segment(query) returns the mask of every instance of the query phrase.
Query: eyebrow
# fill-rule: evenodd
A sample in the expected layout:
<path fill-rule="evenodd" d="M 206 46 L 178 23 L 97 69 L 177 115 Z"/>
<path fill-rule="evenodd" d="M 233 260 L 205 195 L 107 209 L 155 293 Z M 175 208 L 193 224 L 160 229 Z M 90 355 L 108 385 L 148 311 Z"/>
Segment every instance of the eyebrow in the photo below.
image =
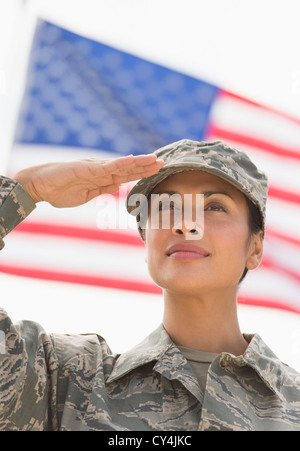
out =
<path fill-rule="evenodd" d="M 206 191 L 202 193 L 199 194 L 203 194 L 205 198 L 209 197 L 213 195 L 219 194 L 227 196 L 232 199 L 233 199 L 231 195 L 227 192 L 223 191 Z M 176 194 L 181 194 L 175 191 L 169 190 L 163 190 L 153 194 L 160 194 L 158 195 L 165 194 L 173 195 Z"/>
<path fill-rule="evenodd" d="M 231 195 L 227 192 L 223 191 L 207 191 L 203 193 L 205 198 L 208 197 L 213 196 L 211 195 L 219 194 L 227 196 L 231 198 L 232 199 L 233 199 Z"/>

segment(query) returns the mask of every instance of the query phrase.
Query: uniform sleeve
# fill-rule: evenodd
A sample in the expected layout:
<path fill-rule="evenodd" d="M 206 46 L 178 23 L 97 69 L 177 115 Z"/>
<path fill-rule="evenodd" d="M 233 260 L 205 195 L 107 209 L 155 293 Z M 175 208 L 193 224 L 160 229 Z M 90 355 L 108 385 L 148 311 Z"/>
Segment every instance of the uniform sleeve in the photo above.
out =
<path fill-rule="evenodd" d="M 0 176 L 0 251 L 4 246 L 3 238 L 9 233 L 31 213 L 36 207 L 35 203 L 22 187 L 22 186 L 15 181 L 6 177 Z"/>
<path fill-rule="evenodd" d="M 51 337 L 47 335 L 40 325 L 33 322 L 25 321 L 14 325 L 4 310 L 0 308 L 0 431 L 37 431 L 58 430 L 56 400 L 58 366 L 58 362 Z"/>

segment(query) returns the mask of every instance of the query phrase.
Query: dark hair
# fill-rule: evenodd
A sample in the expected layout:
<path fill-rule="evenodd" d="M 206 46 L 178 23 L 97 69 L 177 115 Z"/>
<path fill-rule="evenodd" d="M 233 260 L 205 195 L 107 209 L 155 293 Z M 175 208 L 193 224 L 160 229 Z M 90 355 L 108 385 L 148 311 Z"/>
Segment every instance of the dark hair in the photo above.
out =
<path fill-rule="evenodd" d="M 249 215 L 248 219 L 249 221 L 249 225 L 250 235 L 259 233 L 259 232 L 263 230 L 262 216 L 259 210 L 250 199 L 246 196 L 245 196 L 248 207 Z M 239 282 L 239 284 L 243 281 L 246 276 L 248 272 L 248 268 L 245 268 L 244 272 Z"/>

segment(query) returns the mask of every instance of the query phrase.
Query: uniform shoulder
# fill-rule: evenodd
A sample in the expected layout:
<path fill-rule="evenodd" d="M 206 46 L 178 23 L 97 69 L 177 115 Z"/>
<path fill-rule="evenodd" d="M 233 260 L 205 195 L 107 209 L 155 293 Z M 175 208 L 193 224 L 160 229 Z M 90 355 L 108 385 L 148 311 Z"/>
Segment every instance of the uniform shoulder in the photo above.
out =
<path fill-rule="evenodd" d="M 107 369 L 111 370 L 115 362 L 119 356 L 119 354 L 113 354 L 107 342 L 101 335 L 96 334 L 82 334 L 78 335 L 72 334 L 51 334 L 51 337 L 60 367 L 64 366 L 77 367 L 81 365 L 85 362 L 85 364 L 101 366 L 106 365 Z"/>

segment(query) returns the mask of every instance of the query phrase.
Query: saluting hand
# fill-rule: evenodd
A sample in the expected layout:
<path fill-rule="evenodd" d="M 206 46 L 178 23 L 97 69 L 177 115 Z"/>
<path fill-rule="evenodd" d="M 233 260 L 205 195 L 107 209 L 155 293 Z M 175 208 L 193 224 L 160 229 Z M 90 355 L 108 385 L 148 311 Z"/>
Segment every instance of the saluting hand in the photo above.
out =
<path fill-rule="evenodd" d="M 155 174 L 163 167 L 164 163 L 162 160 L 158 160 L 155 154 L 130 156 L 110 160 L 90 159 L 86 159 L 70 162 L 64 162 L 50 163 L 32 167 L 22 170 L 15 175 L 14 179 L 19 182 L 31 197 L 35 203 L 45 201 L 58 208 L 74 207 L 81 205 L 102 194 L 111 194 L 117 192 L 122 184 Z"/>

